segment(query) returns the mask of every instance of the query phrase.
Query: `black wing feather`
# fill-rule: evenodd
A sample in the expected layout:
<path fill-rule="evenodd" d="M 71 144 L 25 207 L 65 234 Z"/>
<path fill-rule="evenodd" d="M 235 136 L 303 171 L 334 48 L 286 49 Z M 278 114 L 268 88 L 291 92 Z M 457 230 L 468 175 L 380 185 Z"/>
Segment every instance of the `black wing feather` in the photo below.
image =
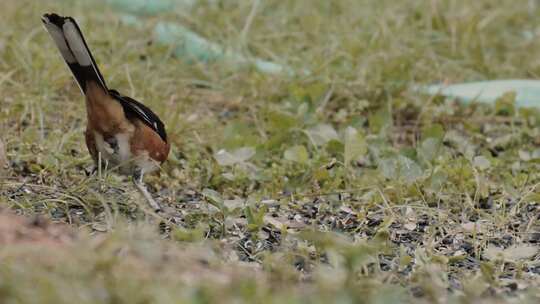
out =
<path fill-rule="evenodd" d="M 132 98 L 122 95 L 118 91 L 114 90 L 109 90 L 109 94 L 114 98 L 120 102 L 128 118 L 135 117 L 141 120 L 152 129 L 167 143 L 167 136 L 163 122 L 160 119 L 153 111 L 141 103 Z"/>

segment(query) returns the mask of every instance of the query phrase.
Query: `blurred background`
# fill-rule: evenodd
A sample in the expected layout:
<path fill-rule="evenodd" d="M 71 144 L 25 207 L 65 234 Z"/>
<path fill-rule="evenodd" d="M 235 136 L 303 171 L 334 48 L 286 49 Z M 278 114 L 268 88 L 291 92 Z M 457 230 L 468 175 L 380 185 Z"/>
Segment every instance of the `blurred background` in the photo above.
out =
<path fill-rule="evenodd" d="M 40 296 L 52 303 L 97 303 L 106 299 L 116 303 L 158 303 L 230 301 L 267 303 L 390 302 L 404 301 L 446 302 L 516 299 L 538 303 L 538 275 L 540 120 L 538 109 L 517 107 L 511 91 L 488 105 L 420 93 L 417 86 L 503 79 L 537 79 L 540 73 L 540 2 L 529 0 L 508 1 L 274 0 L 233 1 L 215 0 L 120 0 L 68 1 L 1 0 L 0 9 L 0 136 L 10 168 L 0 173 L 0 206 L 26 217 L 65 224 L 73 234 L 49 230 L 32 221 L 7 225 L 38 232 L 39 245 L 9 237 L 0 240 L 0 256 L 10 263 L 0 263 L 0 302 L 23 303 Z M 90 175 L 92 163 L 83 140 L 86 121 L 84 99 L 39 19 L 46 11 L 75 17 L 109 86 L 144 103 L 162 117 L 173 149 L 159 176 L 148 176 L 151 192 L 167 212 L 161 215 L 149 214 L 129 182 L 114 174 Z M 41 282 L 34 288 L 29 282 Z"/>

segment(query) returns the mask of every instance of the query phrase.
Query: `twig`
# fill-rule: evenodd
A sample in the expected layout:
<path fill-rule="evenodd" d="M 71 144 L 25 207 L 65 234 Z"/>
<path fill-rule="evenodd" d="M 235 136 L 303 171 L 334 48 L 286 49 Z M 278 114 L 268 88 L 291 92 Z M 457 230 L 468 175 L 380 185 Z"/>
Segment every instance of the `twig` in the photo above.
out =
<path fill-rule="evenodd" d="M 249 31 L 255 16 L 257 12 L 257 9 L 260 3 L 260 0 L 253 0 L 251 10 L 249 14 L 246 19 L 246 21 L 242 30 L 240 34 L 240 38 L 241 40 L 242 46 L 246 46 L 247 35 Z"/>
<path fill-rule="evenodd" d="M 149 204 L 153 209 L 155 211 L 159 211 L 162 209 L 161 208 L 158 203 L 154 200 L 144 185 L 144 184 L 141 183 L 135 180 L 134 179 L 134 183 L 137 188 L 143 195 Z"/>

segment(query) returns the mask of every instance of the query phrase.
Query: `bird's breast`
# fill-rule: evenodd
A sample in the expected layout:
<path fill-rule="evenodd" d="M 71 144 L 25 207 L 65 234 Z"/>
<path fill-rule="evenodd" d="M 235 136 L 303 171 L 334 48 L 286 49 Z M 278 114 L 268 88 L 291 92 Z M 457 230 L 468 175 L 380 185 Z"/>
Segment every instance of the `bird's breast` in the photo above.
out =
<path fill-rule="evenodd" d="M 109 168 L 118 167 L 123 171 L 130 165 L 130 161 L 133 157 L 130 148 L 130 133 L 120 133 L 110 137 L 105 138 L 102 134 L 98 132 L 94 132 L 95 146 L 97 152 L 99 153 L 102 160 L 108 163 Z"/>
<path fill-rule="evenodd" d="M 132 174 L 137 170 L 141 170 L 145 173 L 149 173 L 159 169 L 159 164 L 156 160 L 152 159 L 147 151 L 133 151 L 132 148 L 133 143 L 131 141 L 133 134 L 131 133 L 120 133 L 110 137 L 104 137 L 100 132 L 94 132 L 94 138 L 96 151 L 100 156 L 103 162 L 107 164 L 109 169 L 116 169 L 123 174 Z"/>

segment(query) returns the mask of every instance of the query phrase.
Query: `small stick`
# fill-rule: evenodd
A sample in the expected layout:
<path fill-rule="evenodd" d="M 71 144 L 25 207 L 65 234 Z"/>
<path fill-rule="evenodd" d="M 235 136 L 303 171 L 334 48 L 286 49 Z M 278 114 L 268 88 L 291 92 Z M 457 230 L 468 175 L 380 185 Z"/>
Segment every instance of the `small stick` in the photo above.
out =
<path fill-rule="evenodd" d="M 153 210 L 157 212 L 161 210 L 161 208 L 158 203 L 154 200 L 146 188 L 144 184 L 136 179 L 134 179 L 134 183 L 137 188 L 143 195 L 149 204 L 153 209 Z"/>

